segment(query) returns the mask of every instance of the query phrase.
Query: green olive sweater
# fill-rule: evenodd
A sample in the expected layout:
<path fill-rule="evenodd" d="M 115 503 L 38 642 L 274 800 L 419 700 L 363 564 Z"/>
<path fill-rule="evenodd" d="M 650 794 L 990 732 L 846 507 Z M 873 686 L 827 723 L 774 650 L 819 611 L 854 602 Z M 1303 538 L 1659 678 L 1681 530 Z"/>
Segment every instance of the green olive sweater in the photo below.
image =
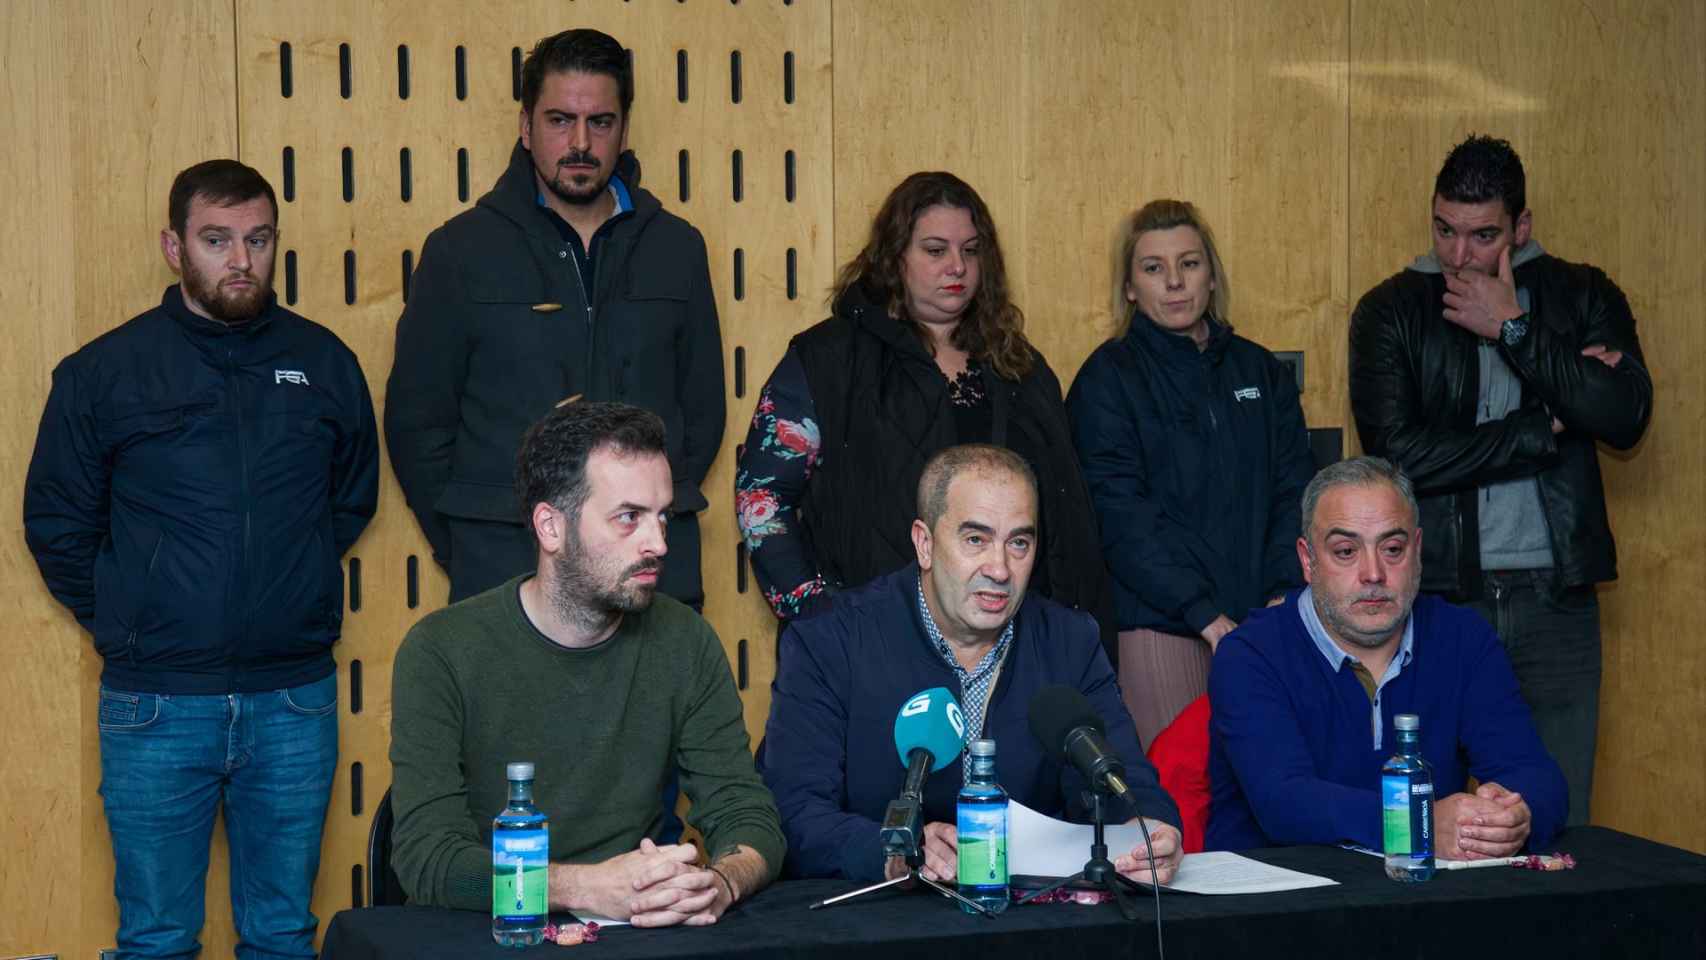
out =
<path fill-rule="evenodd" d="M 486 910 L 491 902 L 491 820 L 507 804 L 506 762 L 536 763 L 535 803 L 550 819 L 550 860 L 591 864 L 633 849 L 661 825 L 660 791 L 674 768 L 691 803 L 688 819 L 703 835 L 712 858 L 744 843 L 765 857 L 772 880 L 781 867 L 785 847 L 773 798 L 755 772 L 741 706 L 724 650 L 710 626 L 691 609 L 660 593 L 647 611 L 627 615 L 613 637 L 590 649 L 567 649 L 548 640 L 527 618 L 518 599 L 523 577 L 429 615 L 410 630 L 394 660 L 392 730 L 394 867 L 413 903 Z"/>

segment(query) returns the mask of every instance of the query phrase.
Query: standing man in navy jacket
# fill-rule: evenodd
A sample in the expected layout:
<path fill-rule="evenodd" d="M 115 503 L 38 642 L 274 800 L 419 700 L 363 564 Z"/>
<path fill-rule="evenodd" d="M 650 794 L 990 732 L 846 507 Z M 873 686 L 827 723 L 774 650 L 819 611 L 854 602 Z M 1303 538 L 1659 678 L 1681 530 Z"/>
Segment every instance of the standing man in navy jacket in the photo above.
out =
<path fill-rule="evenodd" d="M 1413 713 L 1420 717 L 1420 752 L 1433 769 L 1435 855 L 1449 859 L 1484 859 L 1547 845 L 1564 823 L 1569 802 L 1562 773 L 1541 742 L 1497 636 L 1478 614 L 1419 593 L 1423 533 L 1411 481 L 1385 460 L 1364 457 L 1336 463 L 1320 471 L 1304 491 L 1298 552 L 1308 587 L 1250 618 L 1220 643 L 1210 678 L 1212 807 L 1204 845 L 1211 850 L 1350 841 L 1376 850 L 1383 846 L 1380 767 L 1395 751 L 1394 716 Z M 1472 794 L 1465 789 L 1470 775 L 1480 783 Z"/>
<path fill-rule="evenodd" d="M 1127 765 L 1135 801 L 1130 810 L 1116 800 L 1115 815 L 1146 817 L 1160 882 L 1170 881 L 1181 857 L 1178 809 L 1162 789 L 1141 748 L 1092 617 L 1039 596 L 1026 596 L 1038 542 L 1037 481 L 1023 458 L 1003 448 L 982 444 L 949 447 L 927 460 L 918 486 L 918 515 L 911 532 L 918 563 L 837 596 L 828 612 L 791 622 L 783 635 L 760 772 L 775 795 L 788 843 L 787 871 L 797 876 L 837 876 L 860 882 L 902 875 L 907 868 L 882 856 L 878 825 L 888 802 L 900 792 L 906 773 L 887 735 L 901 706 L 919 691 L 940 686 L 956 693 L 966 721 L 966 739 L 993 738 L 998 743 L 997 777 L 1015 800 L 1048 815 L 1087 816 L 1081 795 L 1087 784 L 1074 768 L 1049 758 L 1027 728 L 1031 697 L 1046 685 L 1065 684 L 1084 694 L 1104 723 L 1109 744 Z M 966 768 L 960 761 L 931 774 L 924 787 L 924 876 L 953 883 L 956 874 L 955 802 Z M 1142 846 L 1116 853 L 1115 868 L 1133 880 L 1150 880 L 1147 851 Z"/>
<path fill-rule="evenodd" d="M 663 417 L 675 490 L 670 525 L 671 560 L 658 589 L 698 610 L 703 604 L 698 513 L 708 505 L 700 488 L 715 459 L 726 423 L 722 343 L 703 236 L 640 185 L 640 164 L 625 147 L 635 89 L 629 53 L 609 34 L 577 28 L 540 40 L 521 67 L 519 134 L 507 168 L 489 193 L 427 236 L 398 331 L 384 414 L 390 461 L 436 560 L 449 571 L 451 602 L 468 598 L 535 568 L 535 544 L 513 490 L 511 471 L 525 430 L 568 397 L 629 402 Z"/>
<path fill-rule="evenodd" d="M 213 160 L 183 170 L 173 183 L 161 249 L 182 283 L 167 288 L 160 304 L 85 346 L 57 366 L 24 489 L 25 534 L 48 588 L 92 634 L 104 661 L 99 712 L 103 798 L 115 856 L 119 951 L 126 957 L 189 957 L 198 950 L 211 829 L 222 806 L 230 849 L 230 894 L 240 937 L 238 956 L 313 957 L 316 919 L 308 908 L 337 753 L 337 686 L 331 646 L 340 634 L 343 605 L 341 557 L 364 529 L 376 507 L 378 436 L 368 389 L 356 357 L 333 333 L 277 305 L 271 288 L 278 233 L 274 190 L 256 171 L 232 160 Z"/>

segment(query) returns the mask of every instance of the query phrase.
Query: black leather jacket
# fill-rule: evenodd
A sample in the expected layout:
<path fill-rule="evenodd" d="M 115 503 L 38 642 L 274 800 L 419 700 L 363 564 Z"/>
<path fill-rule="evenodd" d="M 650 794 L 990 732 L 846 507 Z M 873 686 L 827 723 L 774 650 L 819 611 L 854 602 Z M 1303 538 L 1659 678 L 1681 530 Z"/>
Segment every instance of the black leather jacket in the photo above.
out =
<path fill-rule="evenodd" d="M 1574 586 L 1616 579 L 1615 546 L 1607 518 L 1595 441 L 1624 451 L 1639 442 L 1650 419 L 1653 389 L 1626 298 L 1600 269 L 1543 255 L 1515 268 L 1515 283 L 1530 295 L 1529 332 L 1515 347 L 1499 344 L 1501 356 L 1523 383 L 1523 407 L 1501 420 L 1477 425 L 1479 337 L 1443 319 L 1444 276 L 1406 269 L 1363 296 L 1352 315 L 1349 345 L 1350 392 L 1353 414 L 1365 452 L 1392 460 L 1410 476 L 1420 502 L 1423 537 L 1423 588 L 1464 599 L 1477 597 L 1480 584 L 1478 487 L 1525 476 L 1536 476 L 1561 583 Z M 1588 345 L 1603 345 L 1624 354 L 1615 368 L 1580 353 Z M 1555 416 L 1565 428 L 1554 436 L 1550 424 Z"/>

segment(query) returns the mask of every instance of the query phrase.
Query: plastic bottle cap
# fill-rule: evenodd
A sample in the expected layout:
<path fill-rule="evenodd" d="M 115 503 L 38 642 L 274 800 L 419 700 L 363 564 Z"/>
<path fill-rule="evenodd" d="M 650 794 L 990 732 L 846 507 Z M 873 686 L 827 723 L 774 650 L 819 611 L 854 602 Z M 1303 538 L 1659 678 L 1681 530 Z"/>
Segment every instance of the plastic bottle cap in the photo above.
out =
<path fill-rule="evenodd" d="M 996 742 L 992 739 L 974 739 L 968 743 L 968 753 L 974 757 L 993 757 L 996 752 Z"/>
<path fill-rule="evenodd" d="M 1394 717 L 1394 729 L 1400 731 L 1415 731 L 1419 729 L 1419 716 L 1414 714 L 1399 714 Z"/>
<path fill-rule="evenodd" d="M 507 779 L 512 781 L 519 780 L 533 780 L 535 776 L 535 765 L 531 762 L 512 762 L 507 765 L 506 770 Z"/>

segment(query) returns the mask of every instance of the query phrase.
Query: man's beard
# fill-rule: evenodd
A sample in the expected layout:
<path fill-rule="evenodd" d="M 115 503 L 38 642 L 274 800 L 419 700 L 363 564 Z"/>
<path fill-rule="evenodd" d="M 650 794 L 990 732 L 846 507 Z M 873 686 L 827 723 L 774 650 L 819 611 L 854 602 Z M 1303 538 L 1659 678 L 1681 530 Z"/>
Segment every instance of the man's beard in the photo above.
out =
<path fill-rule="evenodd" d="M 1348 642 L 1362 648 L 1373 649 L 1383 646 L 1393 636 L 1393 630 L 1402 628 L 1412 609 L 1420 579 L 1393 589 L 1361 592 L 1343 597 L 1318 590 L 1314 592 L 1317 613 L 1334 634 Z M 1376 631 L 1368 631 L 1361 628 L 1350 614 L 1351 605 L 1360 599 L 1385 599 L 1395 606 L 1397 614 L 1393 621 Z"/>
<path fill-rule="evenodd" d="M 574 544 L 552 557 L 553 577 L 545 592 L 562 621 L 589 627 L 606 626 L 623 614 L 641 612 L 650 606 L 656 594 L 656 585 L 629 582 L 635 574 L 648 571 L 661 571 L 662 560 L 654 557 L 632 565 L 612 577 L 604 570 L 586 560 L 586 552 L 576 536 Z"/>
<path fill-rule="evenodd" d="M 611 174 L 603 169 L 596 157 L 585 153 L 571 152 L 560 160 L 551 178 L 545 182 L 554 195 L 566 203 L 577 206 L 586 206 L 594 203 L 606 192 Z M 575 162 L 589 162 L 595 165 L 591 168 L 573 167 L 567 165 Z M 585 176 L 590 179 L 583 185 L 575 183 L 573 177 Z"/>
<path fill-rule="evenodd" d="M 216 320 L 229 324 L 245 323 L 258 315 L 266 304 L 272 289 L 271 270 L 264 276 L 251 273 L 242 275 L 253 283 L 246 292 L 234 292 L 220 288 L 220 283 L 231 278 L 229 275 L 216 280 L 201 271 L 187 255 L 181 259 L 181 279 L 184 295 L 198 304 Z"/>

